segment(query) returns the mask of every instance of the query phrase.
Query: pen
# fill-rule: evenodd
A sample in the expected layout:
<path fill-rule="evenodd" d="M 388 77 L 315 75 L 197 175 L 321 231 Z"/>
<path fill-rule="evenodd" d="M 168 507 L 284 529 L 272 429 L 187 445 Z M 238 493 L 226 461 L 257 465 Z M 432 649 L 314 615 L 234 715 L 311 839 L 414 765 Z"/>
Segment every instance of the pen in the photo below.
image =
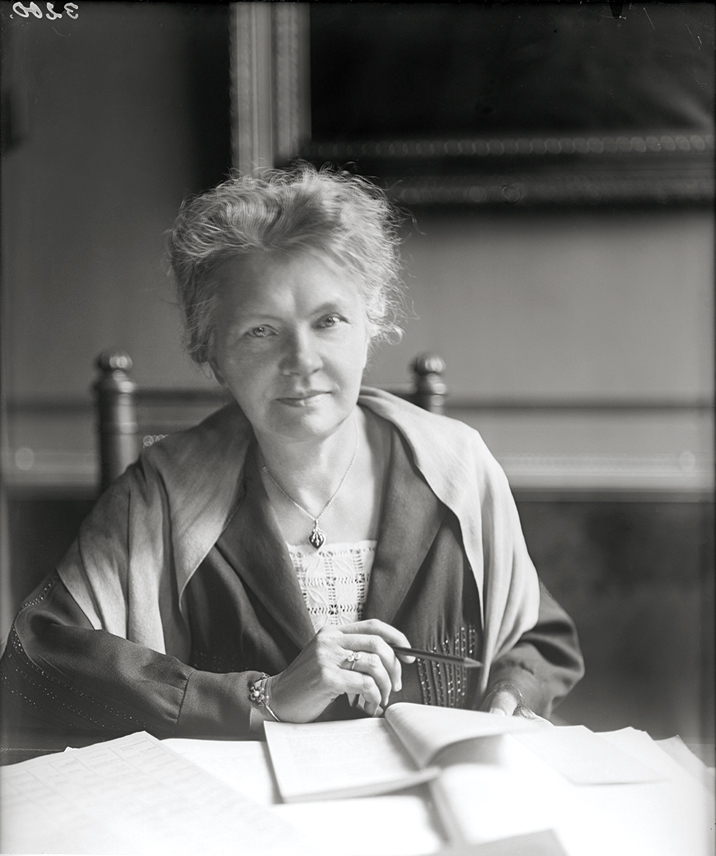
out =
<path fill-rule="evenodd" d="M 475 668 L 483 665 L 480 661 L 467 657 L 463 657 L 422 650 L 409 647 L 405 647 L 394 645 L 389 646 L 397 653 L 411 655 L 426 660 L 463 666 L 466 668 Z"/>

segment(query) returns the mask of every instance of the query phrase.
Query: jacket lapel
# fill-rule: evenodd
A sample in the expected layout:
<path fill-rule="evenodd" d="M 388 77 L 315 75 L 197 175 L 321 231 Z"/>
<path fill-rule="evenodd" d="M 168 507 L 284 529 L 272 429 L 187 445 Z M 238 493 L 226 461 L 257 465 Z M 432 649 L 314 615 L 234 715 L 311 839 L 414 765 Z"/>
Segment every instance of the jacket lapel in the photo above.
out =
<path fill-rule="evenodd" d="M 315 634 L 289 554 L 261 480 L 256 459 L 254 444 L 247 453 L 244 475 L 244 496 L 221 540 L 222 551 L 243 581 L 265 608 L 268 613 L 300 651 Z"/>
<path fill-rule="evenodd" d="M 375 557 L 363 614 L 365 618 L 377 618 L 392 624 L 435 538 L 446 510 L 413 465 L 409 452 L 397 431 L 393 431 L 391 437 L 391 450 L 383 502 L 382 516 Z"/>

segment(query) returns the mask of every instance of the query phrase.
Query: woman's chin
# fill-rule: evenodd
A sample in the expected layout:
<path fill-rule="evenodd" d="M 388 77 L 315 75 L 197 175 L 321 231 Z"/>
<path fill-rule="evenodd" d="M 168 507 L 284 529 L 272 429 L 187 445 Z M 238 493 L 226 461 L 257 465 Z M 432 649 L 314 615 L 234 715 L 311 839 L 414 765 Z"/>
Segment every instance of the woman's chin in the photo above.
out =
<path fill-rule="evenodd" d="M 349 413 L 339 412 L 334 408 L 319 407 L 314 404 L 309 406 L 293 405 L 282 406 L 280 416 L 271 422 L 272 432 L 292 440 L 319 440 L 329 437 L 337 431 L 345 421 Z"/>

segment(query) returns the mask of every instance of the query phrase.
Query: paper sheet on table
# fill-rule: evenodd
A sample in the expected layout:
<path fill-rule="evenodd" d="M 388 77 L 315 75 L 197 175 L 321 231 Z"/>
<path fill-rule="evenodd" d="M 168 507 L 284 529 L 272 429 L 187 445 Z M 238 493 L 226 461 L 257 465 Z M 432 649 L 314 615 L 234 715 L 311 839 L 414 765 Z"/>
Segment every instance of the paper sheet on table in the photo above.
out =
<path fill-rule="evenodd" d="M 171 854 L 204 854 L 233 852 L 239 840 L 247 852 L 316 854 L 317 848 L 309 844 L 293 827 L 277 818 L 270 810 L 236 793 L 144 732 L 65 753 L 47 756 L 4 768 L 0 772 L 3 811 L 0 850 L 10 853 Z"/>
<path fill-rule="evenodd" d="M 657 745 L 712 793 L 716 790 L 714 776 L 714 770 L 709 768 L 703 761 L 692 752 L 678 735 L 670 738 L 654 741 Z"/>
<path fill-rule="evenodd" d="M 236 791 L 264 805 L 271 805 L 279 801 L 279 796 L 271 770 L 271 764 L 266 743 L 262 741 L 220 740 L 212 740 L 177 738 L 169 738 L 161 742 L 220 780 Z"/>
<path fill-rule="evenodd" d="M 714 796 L 644 732 L 630 727 L 613 732 L 599 733 L 601 738 L 638 759 L 660 774 L 661 780 L 637 784 L 617 784 L 605 786 L 582 786 L 577 789 L 595 820 L 593 825 L 596 840 L 601 841 L 601 851 L 612 856 L 631 856 L 644 853 L 650 856 L 714 856 Z"/>
<path fill-rule="evenodd" d="M 514 738 L 558 772 L 576 784 L 609 784 L 645 782 L 658 780 L 663 777 L 646 764 L 583 726 L 560 726 L 553 728 L 513 734 Z"/>

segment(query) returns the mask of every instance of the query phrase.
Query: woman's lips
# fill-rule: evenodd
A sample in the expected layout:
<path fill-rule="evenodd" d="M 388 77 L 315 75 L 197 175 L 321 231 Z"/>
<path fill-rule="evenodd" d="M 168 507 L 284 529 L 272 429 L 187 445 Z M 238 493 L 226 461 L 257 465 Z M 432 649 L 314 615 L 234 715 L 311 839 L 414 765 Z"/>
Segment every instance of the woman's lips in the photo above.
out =
<path fill-rule="evenodd" d="M 278 400 L 282 403 L 286 404 L 290 406 L 299 407 L 306 406 L 318 398 L 330 393 L 322 391 L 314 391 L 316 392 L 301 393 L 296 395 L 281 397 Z"/>

